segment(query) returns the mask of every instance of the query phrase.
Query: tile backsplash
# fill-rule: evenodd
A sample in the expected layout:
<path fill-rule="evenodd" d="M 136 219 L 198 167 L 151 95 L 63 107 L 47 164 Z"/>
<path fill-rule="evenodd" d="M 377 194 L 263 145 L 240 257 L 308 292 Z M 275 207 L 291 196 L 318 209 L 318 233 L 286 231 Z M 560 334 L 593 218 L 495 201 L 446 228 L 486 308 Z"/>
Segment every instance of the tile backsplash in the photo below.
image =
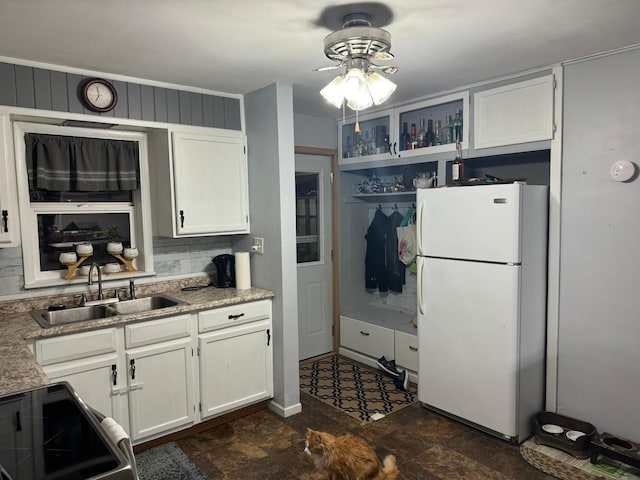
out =
<path fill-rule="evenodd" d="M 227 236 L 206 237 L 175 239 L 154 236 L 153 241 L 154 267 L 156 272 L 155 279 L 203 273 L 211 274 L 215 270 L 211 261 L 214 256 L 224 253 L 231 253 L 231 237 Z M 24 283 L 22 252 L 21 246 L 12 248 L 0 248 L 0 300 L 5 296 L 20 294 L 25 292 Z"/>

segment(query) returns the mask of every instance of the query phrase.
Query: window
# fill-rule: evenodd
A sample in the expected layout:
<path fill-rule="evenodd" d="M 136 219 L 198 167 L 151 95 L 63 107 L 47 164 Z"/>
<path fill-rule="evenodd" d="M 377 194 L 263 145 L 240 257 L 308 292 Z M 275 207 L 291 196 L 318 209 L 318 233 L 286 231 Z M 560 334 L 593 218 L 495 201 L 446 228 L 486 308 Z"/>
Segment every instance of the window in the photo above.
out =
<path fill-rule="evenodd" d="M 118 261 L 106 248 L 109 241 L 117 241 L 124 245 L 138 248 L 139 254 L 134 263 L 136 272 L 123 272 L 128 276 L 153 275 L 153 266 L 146 134 L 142 133 L 69 127 L 41 124 L 14 122 L 14 133 L 24 264 L 25 288 L 59 285 L 88 281 L 77 273 L 67 281 L 68 266 L 60 263 L 59 256 L 65 252 L 75 252 L 78 244 L 89 243 L 93 246 L 93 255 L 80 257 L 78 261 L 85 265 L 95 262 L 101 265 Z M 57 142 L 61 144 L 46 152 L 48 142 Z M 103 154 L 100 149 L 109 151 Z"/>
<path fill-rule="evenodd" d="M 319 213 L 318 206 L 319 173 L 296 172 L 296 239 L 297 263 L 303 263 L 320 261 Z"/>

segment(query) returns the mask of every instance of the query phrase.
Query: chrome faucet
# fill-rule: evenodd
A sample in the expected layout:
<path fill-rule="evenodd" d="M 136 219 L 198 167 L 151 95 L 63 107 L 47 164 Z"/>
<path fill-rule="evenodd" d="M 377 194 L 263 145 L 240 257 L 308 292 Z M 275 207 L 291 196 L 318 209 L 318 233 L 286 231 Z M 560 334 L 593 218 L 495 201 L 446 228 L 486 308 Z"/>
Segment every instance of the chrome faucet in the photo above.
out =
<path fill-rule="evenodd" d="M 90 267 L 88 275 L 88 284 L 89 286 L 93 285 L 93 281 L 92 272 L 95 266 L 97 270 L 98 276 L 98 300 L 103 300 L 102 282 L 101 271 L 99 265 L 95 262 L 93 262 Z"/>

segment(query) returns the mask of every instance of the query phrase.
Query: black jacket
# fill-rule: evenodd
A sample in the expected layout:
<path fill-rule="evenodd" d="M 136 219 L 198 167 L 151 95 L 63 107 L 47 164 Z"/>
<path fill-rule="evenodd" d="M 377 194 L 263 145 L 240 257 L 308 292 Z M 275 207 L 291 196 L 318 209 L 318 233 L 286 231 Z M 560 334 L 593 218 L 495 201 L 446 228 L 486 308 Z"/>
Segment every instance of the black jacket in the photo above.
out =
<path fill-rule="evenodd" d="M 372 289 L 378 288 L 379 291 L 384 292 L 388 291 L 388 276 L 386 266 L 386 254 L 385 249 L 389 220 L 387 216 L 378 208 L 364 238 L 367 243 L 365 257 L 365 289 Z"/>

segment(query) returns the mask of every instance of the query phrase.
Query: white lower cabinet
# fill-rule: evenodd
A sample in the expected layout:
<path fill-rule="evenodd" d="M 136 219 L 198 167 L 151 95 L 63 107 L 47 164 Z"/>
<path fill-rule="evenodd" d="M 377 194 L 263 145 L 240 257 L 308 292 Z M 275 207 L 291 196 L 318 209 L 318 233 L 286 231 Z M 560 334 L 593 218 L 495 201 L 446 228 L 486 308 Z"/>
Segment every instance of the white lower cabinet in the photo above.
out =
<path fill-rule="evenodd" d="M 383 356 L 388 360 L 393 359 L 400 370 L 406 369 L 409 373 L 409 377 L 412 382 L 417 382 L 418 356 L 417 334 L 407 333 L 399 329 L 403 325 L 397 325 L 392 321 L 388 321 L 389 327 L 352 318 L 342 315 L 340 319 L 341 344 L 340 353 L 348 357 L 370 366 L 377 368 L 376 360 Z"/>
<path fill-rule="evenodd" d="M 118 422 L 130 435 L 134 443 L 140 443 L 190 426 L 202 420 L 273 397 L 273 378 L 271 300 L 264 300 L 204 311 L 198 315 L 189 314 L 37 340 L 33 344 L 36 358 L 51 382 L 67 381 L 88 405 Z M 200 392 L 201 414 L 198 408 L 198 392 Z"/>
<path fill-rule="evenodd" d="M 272 351 L 273 340 L 270 301 L 260 301 L 200 313 L 199 353 L 201 417 L 204 419 L 254 403 L 273 397 L 273 366 Z M 231 321 L 239 324 L 230 326 Z"/>
<path fill-rule="evenodd" d="M 129 410 L 132 440 L 136 441 L 175 429 L 193 424 L 195 420 L 195 406 L 192 362 L 194 357 L 191 337 L 169 341 L 128 350 L 126 354 L 127 373 L 129 390 Z"/>
<path fill-rule="evenodd" d="M 87 404 L 101 413 L 115 420 L 129 432 L 129 420 L 126 400 L 127 384 L 124 360 L 120 354 L 124 343 L 122 331 L 114 328 L 56 337 L 36 341 L 36 357 L 51 382 L 67 381 Z"/>

